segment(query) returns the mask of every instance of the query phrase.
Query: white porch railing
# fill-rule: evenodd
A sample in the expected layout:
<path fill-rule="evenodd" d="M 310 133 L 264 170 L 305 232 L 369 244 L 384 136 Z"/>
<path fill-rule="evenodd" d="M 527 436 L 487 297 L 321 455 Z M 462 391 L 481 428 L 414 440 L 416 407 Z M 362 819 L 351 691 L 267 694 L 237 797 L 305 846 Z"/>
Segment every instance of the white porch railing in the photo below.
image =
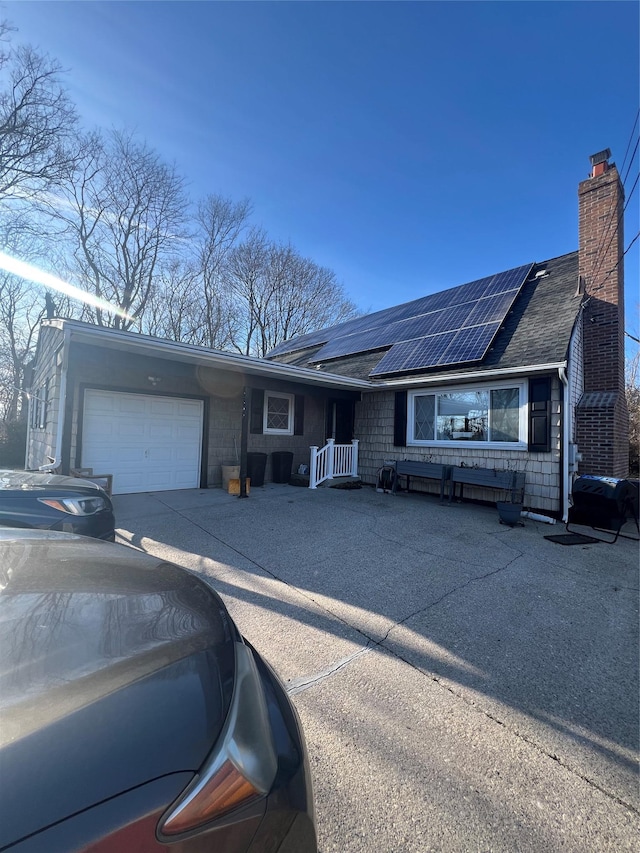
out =
<path fill-rule="evenodd" d="M 320 449 L 316 446 L 311 446 L 310 473 L 309 488 L 314 489 L 321 483 L 334 477 L 345 476 L 358 477 L 358 440 L 354 439 L 351 444 L 342 444 L 336 445 L 334 439 L 330 438 L 325 446 Z"/>

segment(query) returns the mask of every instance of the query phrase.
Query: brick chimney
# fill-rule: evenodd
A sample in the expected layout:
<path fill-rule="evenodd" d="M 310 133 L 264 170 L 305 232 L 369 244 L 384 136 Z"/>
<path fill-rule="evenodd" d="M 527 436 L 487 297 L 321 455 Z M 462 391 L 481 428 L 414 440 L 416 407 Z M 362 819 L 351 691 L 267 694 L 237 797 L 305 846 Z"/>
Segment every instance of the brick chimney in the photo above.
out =
<path fill-rule="evenodd" d="M 582 456 L 579 472 L 604 476 L 627 477 L 629 460 L 628 421 L 624 379 L 624 279 L 622 255 L 624 250 L 623 223 L 624 191 L 615 164 L 608 162 L 611 152 L 607 149 L 591 157 L 591 176 L 579 184 L 579 274 L 584 293 L 583 332 L 584 392 L 576 410 L 576 440 Z"/>

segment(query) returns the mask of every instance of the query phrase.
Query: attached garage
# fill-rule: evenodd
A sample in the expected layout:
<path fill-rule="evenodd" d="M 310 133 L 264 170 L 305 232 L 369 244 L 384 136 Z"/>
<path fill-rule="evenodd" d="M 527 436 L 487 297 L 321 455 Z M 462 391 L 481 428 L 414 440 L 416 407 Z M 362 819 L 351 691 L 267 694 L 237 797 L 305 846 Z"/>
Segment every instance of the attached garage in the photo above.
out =
<path fill-rule="evenodd" d="M 96 473 L 113 473 L 113 494 L 119 494 L 199 488 L 201 479 L 201 463 L 204 415 L 204 405 L 202 400 L 101 390 L 85 389 L 81 433 L 81 467 L 92 467 Z"/>
<path fill-rule="evenodd" d="M 249 453 L 267 454 L 266 481 L 271 473 L 270 453 L 293 453 L 295 467 L 310 460 L 310 447 L 324 445 L 327 397 L 352 404 L 370 384 L 365 380 L 328 374 L 312 369 L 151 337 L 135 332 L 97 326 L 78 321 L 55 318 L 43 321 L 30 386 L 32 398 L 28 430 L 26 466 L 67 474 L 81 468 L 92 468 L 95 475 L 111 475 L 113 492 L 118 495 L 215 487 L 221 485 L 222 466 L 246 463 Z"/>

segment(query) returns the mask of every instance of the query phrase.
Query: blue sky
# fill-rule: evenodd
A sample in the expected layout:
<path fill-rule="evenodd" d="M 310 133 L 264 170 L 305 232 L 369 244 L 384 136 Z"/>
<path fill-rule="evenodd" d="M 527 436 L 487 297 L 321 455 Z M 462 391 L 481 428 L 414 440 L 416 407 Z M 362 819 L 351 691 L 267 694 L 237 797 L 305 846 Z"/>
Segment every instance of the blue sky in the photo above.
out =
<path fill-rule="evenodd" d="M 638 2 L 138 2 L 49 2 L 4 2 L 4 13 L 19 29 L 18 39 L 37 45 L 68 68 L 67 84 L 86 125 L 132 126 L 187 176 L 193 196 L 215 193 L 254 200 L 254 221 L 318 262 L 335 270 L 349 297 L 363 310 L 376 310 L 534 260 L 542 260 L 577 249 L 577 184 L 589 174 L 589 155 L 608 146 L 621 167 L 638 107 Z M 638 336 L 638 240 L 626 257 L 628 330 Z M 625 247 L 638 232 L 638 188 L 627 209 Z M 625 183 L 629 192 L 639 171 L 637 152 Z"/>

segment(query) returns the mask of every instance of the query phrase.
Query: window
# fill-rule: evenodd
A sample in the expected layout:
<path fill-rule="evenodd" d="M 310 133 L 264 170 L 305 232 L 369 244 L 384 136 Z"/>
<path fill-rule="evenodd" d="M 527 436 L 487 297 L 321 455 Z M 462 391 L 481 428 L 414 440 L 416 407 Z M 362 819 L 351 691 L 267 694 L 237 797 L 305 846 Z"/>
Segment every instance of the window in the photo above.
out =
<path fill-rule="evenodd" d="M 48 378 L 44 383 L 35 393 L 31 398 L 31 427 L 34 429 L 45 429 L 47 425 L 49 381 Z"/>
<path fill-rule="evenodd" d="M 263 432 L 266 434 L 274 434 L 293 435 L 293 428 L 294 395 L 279 393 L 275 393 L 266 391 L 264 395 L 263 424 Z"/>
<path fill-rule="evenodd" d="M 408 395 L 407 443 L 413 445 L 455 443 L 462 445 L 470 442 L 501 447 L 510 446 L 523 446 L 526 440 L 526 400 L 525 385 L 512 383 L 461 389 L 439 389 L 432 391 L 411 391 Z"/>
<path fill-rule="evenodd" d="M 49 380 L 47 379 L 42 387 L 40 391 L 39 410 L 39 426 L 41 429 L 45 429 L 47 425 L 48 391 L 49 393 Z"/>

